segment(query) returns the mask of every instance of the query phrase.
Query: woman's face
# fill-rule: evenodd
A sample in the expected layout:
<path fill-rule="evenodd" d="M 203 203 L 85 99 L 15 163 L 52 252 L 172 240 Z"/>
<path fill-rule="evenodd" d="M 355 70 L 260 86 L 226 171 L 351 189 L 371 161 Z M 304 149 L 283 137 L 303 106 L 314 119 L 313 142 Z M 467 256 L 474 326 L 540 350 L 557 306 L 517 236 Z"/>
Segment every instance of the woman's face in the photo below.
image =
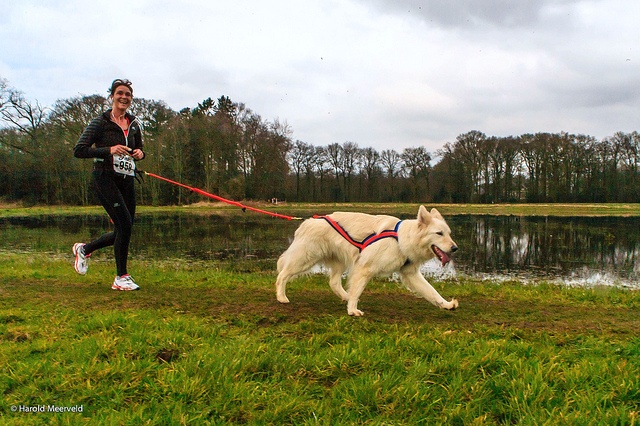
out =
<path fill-rule="evenodd" d="M 112 95 L 112 104 L 114 109 L 127 110 L 131 104 L 132 100 L 132 93 L 130 89 L 125 85 L 121 85 L 116 87 Z"/>

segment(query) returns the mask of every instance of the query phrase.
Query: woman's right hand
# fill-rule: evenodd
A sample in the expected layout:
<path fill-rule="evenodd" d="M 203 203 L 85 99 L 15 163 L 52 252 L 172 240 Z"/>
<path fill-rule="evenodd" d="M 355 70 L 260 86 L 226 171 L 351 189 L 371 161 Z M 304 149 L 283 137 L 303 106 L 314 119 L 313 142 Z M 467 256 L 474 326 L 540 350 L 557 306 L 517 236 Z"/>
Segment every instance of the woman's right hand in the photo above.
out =
<path fill-rule="evenodd" d="M 124 145 L 116 145 L 110 147 L 110 154 L 113 155 L 129 155 L 132 149 Z"/>

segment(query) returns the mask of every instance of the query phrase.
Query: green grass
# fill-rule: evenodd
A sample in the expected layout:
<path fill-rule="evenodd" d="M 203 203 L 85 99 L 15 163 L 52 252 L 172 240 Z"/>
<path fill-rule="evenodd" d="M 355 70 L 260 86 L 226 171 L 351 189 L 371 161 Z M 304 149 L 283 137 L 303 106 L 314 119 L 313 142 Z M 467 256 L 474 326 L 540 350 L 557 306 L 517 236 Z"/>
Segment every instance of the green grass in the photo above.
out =
<path fill-rule="evenodd" d="M 444 204 L 424 203 L 427 208 L 436 207 L 444 216 L 463 214 L 506 215 L 529 216 L 640 216 L 640 203 L 610 203 L 606 204 L 588 203 L 560 204 L 546 203 L 528 204 Z M 255 202 L 247 202 L 248 205 L 287 215 L 293 215 L 310 216 L 314 214 L 324 214 L 339 210 L 391 214 L 404 214 L 415 211 L 417 214 L 418 204 L 393 203 L 281 203 L 277 205 Z M 23 207 L 13 204 L 0 204 L 0 217 L 30 216 L 39 215 L 59 215 L 104 214 L 103 208 L 96 206 L 39 206 Z M 190 206 L 164 206 L 160 207 L 146 206 L 139 206 L 138 211 L 143 213 L 172 212 L 190 212 L 194 213 L 215 211 L 220 214 L 226 211 L 232 214 L 237 212 L 240 208 L 223 203 L 203 201 Z"/>
<path fill-rule="evenodd" d="M 637 292 L 608 288 L 567 288 L 549 284 L 489 283 L 461 280 L 433 283 L 443 296 L 459 298 L 460 308 L 454 312 L 440 311 L 392 282 L 378 278 L 367 287 L 359 305 L 367 314 L 362 318 L 347 317 L 345 305 L 332 294 L 323 275 L 313 275 L 292 282 L 288 290 L 291 305 L 276 303 L 274 261 L 229 263 L 172 261 L 154 262 L 132 259 L 130 269 L 143 289 L 137 292 L 115 292 L 109 289 L 113 266 L 109 255 L 95 258 L 86 277 L 75 275 L 68 254 L 0 252 L 0 390 L 3 394 L 0 409 L 3 424 L 323 424 L 495 424 L 556 425 L 639 424 L 640 411 L 640 297 Z M 12 413 L 11 406 L 82 406 L 82 413 Z"/>

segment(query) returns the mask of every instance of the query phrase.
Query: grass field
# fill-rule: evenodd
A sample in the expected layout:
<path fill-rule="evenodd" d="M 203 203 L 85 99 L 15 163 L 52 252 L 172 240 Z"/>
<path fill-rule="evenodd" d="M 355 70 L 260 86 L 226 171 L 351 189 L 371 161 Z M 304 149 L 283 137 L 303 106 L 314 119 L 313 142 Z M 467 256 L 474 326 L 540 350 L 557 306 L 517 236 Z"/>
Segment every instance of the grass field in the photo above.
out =
<path fill-rule="evenodd" d="M 181 259 L 158 261 L 132 259 L 130 268 L 143 290 L 136 292 L 116 292 L 109 289 L 114 265 L 109 255 L 93 259 L 88 276 L 75 275 L 69 253 L 21 253 L 0 251 L 0 359 L 1 423 L 10 425 L 41 424 L 173 425 L 228 424 L 410 424 L 640 425 L 640 293 L 612 288 L 568 288 L 549 284 L 525 285 L 515 282 L 492 283 L 468 280 L 435 281 L 434 285 L 445 298 L 457 297 L 461 308 L 452 312 L 438 310 L 390 280 L 377 279 L 367 287 L 358 306 L 367 314 L 362 318 L 347 317 L 345 305 L 329 290 L 325 276 L 314 275 L 294 281 L 288 286 L 289 306 L 275 301 L 275 261 L 188 262 Z"/>
<path fill-rule="evenodd" d="M 436 207 L 444 216 L 464 214 L 539 216 L 640 216 L 640 203 L 620 203 L 598 204 L 576 203 L 574 204 L 424 204 L 429 208 Z M 277 205 L 262 203 L 248 202 L 247 205 L 256 206 L 268 210 L 289 215 L 296 214 L 311 216 L 316 213 L 324 213 L 339 210 L 391 214 L 417 211 L 417 204 L 390 203 L 338 203 L 334 204 L 294 203 L 281 203 Z M 13 204 L 0 204 L 0 217 L 46 214 L 66 215 L 91 214 L 103 214 L 103 209 L 98 206 L 79 207 L 75 206 L 40 206 L 24 207 Z M 192 205 L 179 207 L 171 206 L 158 207 L 140 206 L 137 210 L 142 213 L 167 211 L 172 213 L 177 210 L 197 213 L 199 211 L 209 212 L 213 209 L 218 213 L 226 211 L 237 212 L 238 207 L 216 202 L 203 201 Z"/>

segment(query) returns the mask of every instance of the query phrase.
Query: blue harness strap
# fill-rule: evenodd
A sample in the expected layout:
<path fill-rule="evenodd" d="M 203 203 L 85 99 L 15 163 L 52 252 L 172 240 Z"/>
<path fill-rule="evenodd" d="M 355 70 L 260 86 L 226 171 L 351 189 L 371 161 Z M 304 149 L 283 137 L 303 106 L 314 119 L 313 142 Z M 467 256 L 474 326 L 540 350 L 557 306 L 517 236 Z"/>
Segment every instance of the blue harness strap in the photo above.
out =
<path fill-rule="evenodd" d="M 393 230 L 385 230 L 379 233 L 373 233 L 360 242 L 351 237 L 348 233 L 338 222 L 327 216 L 322 216 L 314 215 L 313 219 L 324 219 L 328 223 L 344 238 L 351 244 L 358 248 L 360 252 L 370 245 L 384 238 L 393 238 L 398 240 L 398 230 L 402 220 L 398 221 Z"/>

